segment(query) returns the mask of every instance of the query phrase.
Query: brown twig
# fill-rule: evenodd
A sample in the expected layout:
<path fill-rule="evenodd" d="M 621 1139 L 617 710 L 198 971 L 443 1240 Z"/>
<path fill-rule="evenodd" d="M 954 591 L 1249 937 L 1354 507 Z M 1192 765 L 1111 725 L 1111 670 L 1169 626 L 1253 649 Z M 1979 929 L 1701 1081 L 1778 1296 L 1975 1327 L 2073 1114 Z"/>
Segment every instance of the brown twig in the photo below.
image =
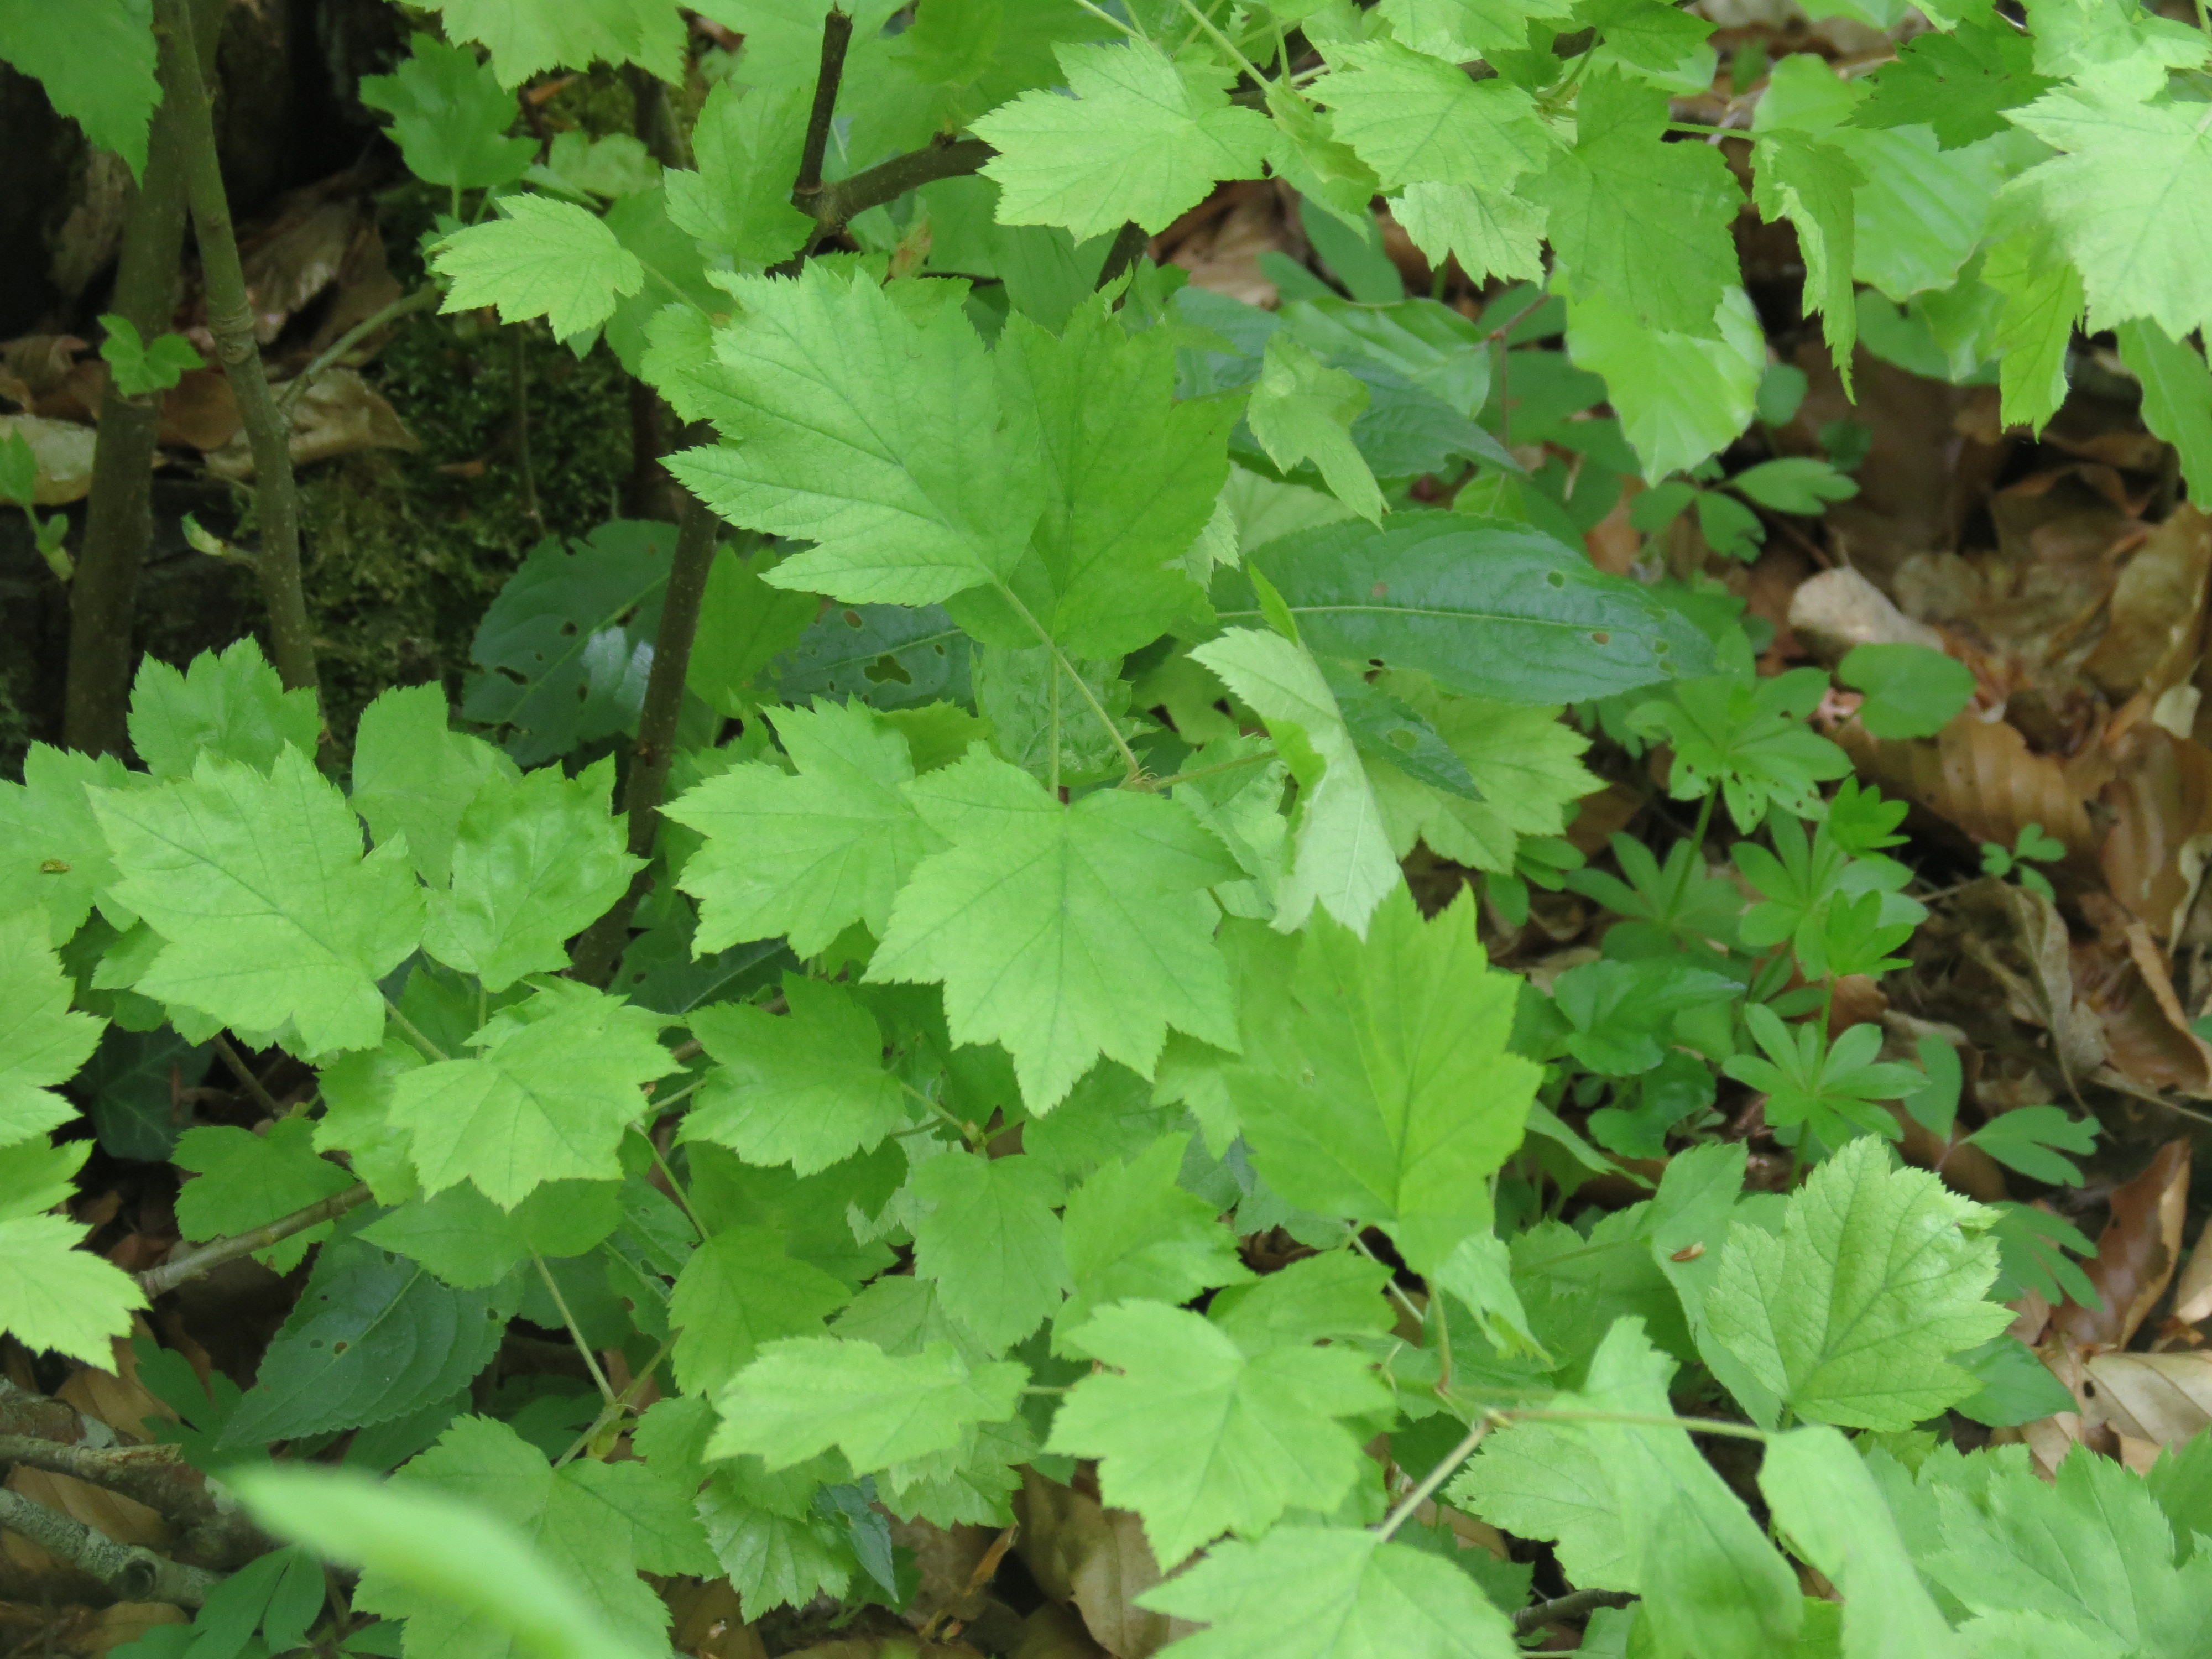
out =
<path fill-rule="evenodd" d="M 222 179 L 210 93 L 200 64 L 188 0 L 157 0 L 156 16 L 180 46 L 167 61 L 177 75 L 167 97 L 176 107 L 186 185 L 206 293 L 209 331 L 235 397 L 253 458 L 256 515 L 262 541 L 258 566 L 268 605 L 272 655 L 285 688 L 319 691 L 319 678 L 301 579 L 298 501 L 289 447 L 289 422 L 270 393 Z"/>
<path fill-rule="evenodd" d="M 794 202 L 803 212 L 821 187 L 821 174 L 852 31 L 852 18 L 834 4 L 825 16 L 817 78 L 793 191 Z"/>
<path fill-rule="evenodd" d="M 185 1534 L 178 1553 L 201 1565 L 232 1571 L 276 1546 L 239 1507 L 219 1500 L 202 1474 L 185 1461 L 179 1447 L 168 1443 L 100 1447 L 62 1443 L 27 1435 L 0 1436 L 0 1463 L 16 1464 L 65 1476 L 118 1493 L 158 1512 Z"/>
<path fill-rule="evenodd" d="M 271 1119 L 283 1117 L 283 1110 L 245 1061 L 226 1034 L 217 1032 L 213 1043 L 219 1057 L 258 1108 Z"/>
<path fill-rule="evenodd" d="M 894 158 L 847 179 L 822 185 L 810 207 L 817 225 L 811 240 L 815 245 L 840 231 L 849 220 L 868 209 L 892 201 L 906 191 L 940 179 L 973 173 L 996 157 L 996 149 L 981 139 L 943 139 Z"/>
<path fill-rule="evenodd" d="M 167 1559 L 143 1547 L 125 1545 L 64 1514 L 0 1486 L 0 1525 L 21 1534 L 48 1552 L 92 1575 L 128 1602 L 166 1601 L 181 1607 L 199 1607 L 221 1576 Z"/>
<path fill-rule="evenodd" d="M 1511 1615 L 1516 1634 L 1524 1634 L 1553 1622 L 1565 1622 L 1600 1609 L 1627 1607 L 1639 1599 L 1635 1593 L 1596 1589 L 1578 1590 L 1521 1609 Z"/>
<path fill-rule="evenodd" d="M 216 1239 L 134 1276 L 140 1287 L 149 1298 L 213 1271 L 217 1267 L 267 1248 L 287 1238 L 343 1214 L 372 1199 L 370 1188 L 363 1182 L 245 1233 Z"/>

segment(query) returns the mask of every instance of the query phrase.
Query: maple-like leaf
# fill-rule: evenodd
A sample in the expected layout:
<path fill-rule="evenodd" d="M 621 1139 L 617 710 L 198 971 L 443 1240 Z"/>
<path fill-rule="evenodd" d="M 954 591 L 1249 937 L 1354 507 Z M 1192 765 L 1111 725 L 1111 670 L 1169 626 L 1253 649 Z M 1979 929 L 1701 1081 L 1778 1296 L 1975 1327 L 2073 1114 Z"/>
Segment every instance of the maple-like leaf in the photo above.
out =
<path fill-rule="evenodd" d="M 941 1306 L 992 1351 L 1005 1351 L 1026 1339 L 1058 1304 L 1069 1283 L 1055 1208 L 1063 1195 L 1061 1178 L 1038 1161 L 1021 1154 L 994 1159 L 957 1153 L 935 1156 L 915 1170 L 908 1190 L 925 1212 L 914 1222 L 915 1274 L 936 1285 Z"/>
<path fill-rule="evenodd" d="M 537 153 L 533 138 L 507 137 L 517 110 L 513 91 L 501 87 L 495 70 L 465 48 L 447 46 L 429 34 L 416 33 L 410 38 L 410 55 L 388 76 L 363 76 L 357 86 L 361 103 L 393 117 L 392 133 L 410 171 L 420 179 L 454 191 L 498 186 L 521 177 Z"/>
<path fill-rule="evenodd" d="M 1523 88 L 1503 78 L 1474 81 L 1457 67 L 1387 40 L 1330 48 L 1331 70 L 1308 90 L 1332 109 L 1334 132 L 1374 168 L 1386 189 L 1416 182 L 1482 187 L 1485 191 L 1502 191 L 1522 173 L 1547 164 L 1556 146 L 1538 118 L 1534 100 Z"/>
<path fill-rule="evenodd" d="M 969 1364 L 950 1343 L 934 1343 L 910 1356 L 890 1357 L 871 1341 L 812 1336 L 773 1342 L 718 1397 L 721 1421 L 708 1449 L 712 1457 L 757 1454 L 771 1471 L 788 1467 L 836 1446 L 858 1472 L 872 1471 L 955 1448 L 975 1425 L 1012 1416 L 1029 1371 L 1013 1361 Z"/>
<path fill-rule="evenodd" d="M 615 311 L 617 296 L 638 294 L 646 281 L 644 268 L 601 219 L 579 206 L 549 197 L 522 195 L 506 198 L 506 216 L 465 228 L 447 239 L 434 255 L 434 269 L 451 284 L 441 309 L 450 313 L 494 305 L 505 323 L 544 316 L 557 338 L 579 335 L 605 322 Z"/>
<path fill-rule="evenodd" d="M 71 1010 L 71 983 L 48 945 L 45 918 L 35 910 L 0 918 L 0 1147 L 45 1133 L 73 1115 L 75 1108 L 51 1088 L 73 1077 L 98 1045 L 104 1023 L 88 1013 Z"/>
<path fill-rule="evenodd" d="M 631 61 L 665 80 L 680 82 L 684 74 L 685 37 L 682 20 L 664 0 L 427 0 L 430 9 L 440 12 L 447 33 L 453 39 L 480 41 L 489 48 L 501 85 L 512 88 L 542 70 L 561 66 L 582 70 L 601 59 L 617 64 Z"/>
<path fill-rule="evenodd" d="M 1056 1318 L 1060 1334 L 1079 1328 L 1097 1308 L 1126 1299 L 1149 1299 L 1173 1304 L 1188 1302 L 1204 1290 L 1247 1282 L 1254 1277 L 1237 1257 L 1235 1236 L 1222 1224 L 1214 1204 L 1176 1185 L 1189 1141 L 1184 1134 L 1163 1136 L 1130 1162 L 1109 1161 L 1066 1198 L 1062 1244 L 1073 1291 Z"/>
<path fill-rule="evenodd" d="M 712 1394 L 734 1377 L 767 1342 L 820 1332 L 826 1318 L 851 1298 L 847 1285 L 821 1269 L 787 1254 L 781 1234 L 761 1227 L 738 1227 L 717 1233 L 700 1245 L 685 1262 L 671 1293 L 667 1317 L 678 1332 L 672 1358 L 679 1386 L 687 1393 Z"/>
<path fill-rule="evenodd" d="M 313 1125 L 303 1116 L 278 1119 L 263 1135 L 230 1126 L 202 1125 L 179 1136 L 173 1161 L 198 1175 L 179 1190 L 175 1206 L 181 1236 L 195 1242 L 247 1231 L 352 1187 L 356 1180 L 343 1165 L 319 1156 L 313 1146 Z M 302 1259 L 307 1248 L 331 1234 L 326 1224 L 285 1239 L 264 1257 L 277 1272 L 287 1272 Z"/>

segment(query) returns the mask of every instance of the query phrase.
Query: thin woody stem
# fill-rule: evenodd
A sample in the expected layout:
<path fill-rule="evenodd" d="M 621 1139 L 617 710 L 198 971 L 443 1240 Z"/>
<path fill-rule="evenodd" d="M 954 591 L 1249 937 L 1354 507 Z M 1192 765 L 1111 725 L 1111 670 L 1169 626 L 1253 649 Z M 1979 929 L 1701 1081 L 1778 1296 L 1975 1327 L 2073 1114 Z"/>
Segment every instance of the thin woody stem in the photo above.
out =
<path fill-rule="evenodd" d="M 369 1200 L 373 1194 L 367 1184 L 362 1182 L 247 1232 L 214 1240 L 135 1276 L 137 1285 L 149 1298 L 210 1272 L 226 1263 L 270 1247 L 296 1234 L 331 1220 Z"/>
<path fill-rule="evenodd" d="M 560 1290 L 544 1258 L 533 1251 L 532 1257 L 578 1352 L 582 1358 L 591 1376 L 610 1407 L 618 1406 L 617 1397 Z"/>
<path fill-rule="evenodd" d="M 1387 1541 L 1424 1502 L 1427 1501 L 1474 1450 L 1495 1425 L 1496 1414 L 1486 1413 L 1468 1433 L 1391 1511 L 1377 1529 L 1381 1537 Z"/>

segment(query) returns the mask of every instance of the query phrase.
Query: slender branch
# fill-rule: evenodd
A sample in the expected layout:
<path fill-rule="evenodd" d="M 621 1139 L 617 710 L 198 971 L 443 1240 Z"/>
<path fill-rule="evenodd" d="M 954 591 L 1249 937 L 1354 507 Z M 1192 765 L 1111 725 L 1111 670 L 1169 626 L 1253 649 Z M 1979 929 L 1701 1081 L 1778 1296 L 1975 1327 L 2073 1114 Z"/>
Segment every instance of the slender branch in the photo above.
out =
<path fill-rule="evenodd" d="M 598 1357 L 590 1347 L 543 1256 L 532 1251 L 532 1257 L 577 1350 L 606 1402 L 611 1407 L 618 1405 L 617 1397 L 599 1363 Z"/>
<path fill-rule="evenodd" d="M 428 283 L 390 303 L 345 331 L 315 357 L 286 385 L 277 401 L 287 414 L 315 378 L 356 347 L 364 339 L 390 324 L 416 311 L 434 307 L 442 296 L 436 285 Z"/>
<path fill-rule="evenodd" d="M 157 392 L 126 398 L 111 376 L 102 396 L 85 533 L 70 593 L 70 636 L 64 715 L 64 744 L 94 753 L 121 751 L 126 744 L 125 713 L 132 670 L 133 623 L 137 580 L 152 535 L 150 494 L 162 398 Z M 112 307 L 150 341 L 167 331 L 175 299 L 186 215 L 184 155 L 174 99 L 168 99 L 153 114 L 144 173 L 125 223 Z M 173 30 L 156 30 L 159 84 L 173 88 L 179 77 L 172 59 L 183 47 Z M 199 0 L 209 17 L 222 15 Z"/>
<path fill-rule="evenodd" d="M 633 1408 L 636 1395 L 642 1392 L 674 1346 L 676 1337 L 672 1332 L 618 1396 L 604 1406 L 598 1417 L 552 1464 L 557 1469 L 584 1452 L 596 1437 L 625 1411 Z"/>
<path fill-rule="evenodd" d="M 834 3 L 825 16 L 817 84 L 793 191 L 794 203 L 803 211 L 822 186 L 822 170 L 853 27 L 851 17 Z"/>
<path fill-rule="evenodd" d="M 65 1476 L 121 1494 L 156 1511 L 184 1534 L 178 1553 L 201 1565 L 234 1570 L 276 1546 L 238 1505 L 219 1494 L 173 1444 L 96 1446 L 67 1443 L 27 1435 L 0 1435 L 0 1463 L 17 1464 Z"/>
<path fill-rule="evenodd" d="M 429 1060 L 435 1062 L 447 1060 L 450 1057 L 415 1025 L 393 1000 L 387 997 L 386 1000 L 388 1018 L 400 1031 L 403 1036 Z"/>
<path fill-rule="evenodd" d="M 362 1182 L 262 1226 L 238 1235 L 216 1239 L 136 1275 L 137 1283 L 149 1298 L 206 1274 L 225 1263 L 254 1253 L 336 1218 L 371 1200 L 372 1193 L 368 1184 Z"/>
<path fill-rule="evenodd" d="M 209 89 L 201 71 L 187 0 L 157 0 L 156 13 L 175 33 L 180 49 L 172 55 L 178 79 L 168 96 L 177 105 L 188 195 L 207 296 L 208 326 L 234 392 L 253 457 L 256 514 L 262 538 L 258 567 L 268 605 L 272 653 L 284 687 L 319 692 L 319 679 L 301 572 L 298 501 L 289 447 L 288 421 L 270 394 L 222 175 Z"/>
<path fill-rule="evenodd" d="M 257 1106 L 271 1119 L 283 1117 L 283 1110 L 246 1064 L 226 1034 L 218 1032 L 214 1040 L 214 1045 L 219 1056 Z"/>
<path fill-rule="evenodd" d="M 1525 1634 L 1550 1623 L 1571 1620 L 1600 1609 L 1626 1607 L 1639 1600 L 1636 1593 L 1595 1589 L 1578 1590 L 1520 1609 L 1510 1616 L 1516 1634 Z"/>
<path fill-rule="evenodd" d="M 1132 268 L 1150 246 L 1150 236 L 1137 222 L 1133 220 L 1125 222 L 1108 252 L 1094 288 L 1103 290 Z"/>
<path fill-rule="evenodd" d="M 1422 1503 L 1427 1501 L 1475 1449 L 1496 1424 L 1496 1414 L 1486 1413 L 1467 1434 L 1393 1510 L 1378 1528 L 1379 1535 L 1387 1541 Z"/>
<path fill-rule="evenodd" d="M 651 860 L 660 819 L 659 811 L 673 755 L 687 673 L 706 586 L 719 546 L 722 522 L 711 508 L 686 491 L 625 791 L 628 848 L 633 857 Z M 649 865 L 637 872 L 623 896 L 579 937 L 571 952 L 571 976 L 603 988 L 611 976 L 629 937 L 631 920 L 652 883 Z"/>
<path fill-rule="evenodd" d="M 929 145 L 889 160 L 845 179 L 823 184 L 813 198 L 811 210 L 816 221 L 815 242 L 839 232 L 848 221 L 870 208 L 890 202 L 908 191 L 944 179 L 974 173 L 997 155 L 996 149 L 981 139 L 939 139 Z"/>
<path fill-rule="evenodd" d="M 219 1574 L 173 1561 L 141 1547 L 126 1546 L 67 1516 L 0 1486 L 0 1525 L 16 1532 L 104 1583 L 125 1601 L 165 1601 L 191 1608 L 203 1605 L 210 1590 L 221 1582 Z"/>
<path fill-rule="evenodd" d="M 655 1139 L 649 1134 L 644 1137 L 658 1169 L 667 1184 L 670 1194 L 691 1225 L 702 1243 L 712 1235 L 694 1208 L 686 1192 Z"/>

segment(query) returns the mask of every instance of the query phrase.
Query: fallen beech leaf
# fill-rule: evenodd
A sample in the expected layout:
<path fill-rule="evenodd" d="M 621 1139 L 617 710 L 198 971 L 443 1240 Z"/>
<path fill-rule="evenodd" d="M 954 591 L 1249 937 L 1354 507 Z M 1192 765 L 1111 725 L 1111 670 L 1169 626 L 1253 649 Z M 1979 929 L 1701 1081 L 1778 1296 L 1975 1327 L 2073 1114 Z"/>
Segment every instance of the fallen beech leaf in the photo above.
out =
<path fill-rule="evenodd" d="M 301 396 L 293 410 L 289 450 L 295 465 L 303 465 L 366 448 L 419 449 L 419 441 L 407 430 L 388 402 L 352 369 L 336 367 L 324 370 Z M 252 477 L 253 465 L 249 443 L 242 432 L 205 459 L 210 473 L 228 479 L 243 480 Z"/>
<path fill-rule="evenodd" d="M 1015 1548 L 1046 1595 L 1074 1603 L 1091 1636 L 1117 1659 L 1144 1659 L 1196 1626 L 1136 1607 L 1135 1599 L 1163 1577 L 1134 1513 L 1105 1508 L 1092 1498 L 1025 1469 L 1024 1487 L 1014 1501 L 1021 1528 Z"/>
<path fill-rule="evenodd" d="M 2093 1355 L 2085 1359 L 2082 1395 L 2088 1415 L 2111 1426 L 2121 1437 L 2150 1443 L 2155 1448 L 2185 1440 L 2212 1420 L 2212 1352 L 2199 1351 L 2166 1353 L 2114 1352 Z"/>
<path fill-rule="evenodd" d="M 2212 844 L 2212 751 L 2192 739 L 2177 738 L 2154 721 L 2138 722 L 2115 747 L 2116 775 L 2101 793 L 2101 803 L 2111 813 L 2112 823 L 2099 850 L 2099 860 L 2112 895 L 2162 939 L 2179 933 L 2203 876 Z"/>
<path fill-rule="evenodd" d="M 92 427 L 32 416 L 0 416 L 0 446 L 20 435 L 29 446 L 36 465 L 35 503 L 40 506 L 60 506 L 80 500 L 89 493 L 96 432 Z"/>
<path fill-rule="evenodd" d="M 2106 1068 L 2140 1091 L 2178 1092 L 2203 1098 L 2212 1088 L 2212 1049 L 2190 1029 L 2161 956 L 2142 923 L 2131 920 L 2107 895 L 2092 893 L 2082 896 L 2082 914 L 2100 928 L 2100 939 L 2074 946 L 2070 960 L 2078 997 L 2100 1023 L 2110 1066 Z"/>
<path fill-rule="evenodd" d="M 209 368 L 185 372 L 161 399 L 158 440 L 164 445 L 185 445 L 206 452 L 221 448 L 240 433 L 242 422 L 228 377 L 221 368 Z"/>
<path fill-rule="evenodd" d="M 2100 1236 L 2097 1254 L 2083 1268 L 2102 1299 L 2102 1308 L 2092 1310 L 2069 1300 L 2054 1311 L 2053 1328 L 2085 1349 L 2124 1349 L 2171 1280 L 2179 1261 L 2191 1162 L 2190 1141 L 2178 1138 L 2163 1146 L 2140 1175 L 2114 1190 L 2111 1199 L 2111 1218 Z"/>
<path fill-rule="evenodd" d="M 988 1570 L 978 1575 L 1000 1534 L 994 1528 L 965 1523 L 947 1528 L 919 1518 L 907 1522 L 892 1520 L 890 1533 L 894 1544 L 913 1552 L 920 1582 L 909 1609 L 918 1620 L 973 1620 L 984 1606 L 983 1585 L 990 1578 Z"/>
<path fill-rule="evenodd" d="M 2112 591 L 2106 633 L 2081 664 L 2082 671 L 2116 702 L 2147 688 L 2153 697 L 2186 675 L 2195 661 L 2203 629 L 2208 574 L 2212 574 L 2212 521 L 2185 502 L 2149 533 L 2129 559 Z"/>
<path fill-rule="evenodd" d="M 18 1466 L 6 1480 L 9 1490 L 68 1515 L 120 1543 L 164 1548 L 172 1541 L 171 1529 L 159 1512 L 131 1498 L 66 1475 Z"/>
<path fill-rule="evenodd" d="M 2193 1325 L 2212 1316 L 2212 1217 L 2208 1218 L 2177 1280 L 2171 1317 L 2180 1323 Z"/>
<path fill-rule="evenodd" d="M 2067 1078 L 2077 1078 L 2091 1073 L 2106 1057 L 2106 1037 L 2097 1015 L 2078 995 L 2073 950 L 2066 925 L 2051 901 L 2029 890 L 1985 878 L 1960 890 L 1955 902 L 1957 914 L 1970 927 L 1965 947 L 2005 988 L 2008 1012 L 2016 1019 L 2042 1026 L 2051 1033 L 2052 1052 Z"/>
<path fill-rule="evenodd" d="M 2003 721 L 1989 722 L 1971 708 L 1959 714 L 1933 738 L 1883 739 L 1874 738 L 1855 721 L 1834 734 L 1864 779 L 1879 785 L 1886 794 L 1911 801 L 1954 826 L 1974 842 L 1990 842 L 2011 848 L 2023 826 L 2033 822 L 2067 848 L 2069 867 L 2085 878 L 2094 872 L 2094 837 L 2086 809 L 2069 781 L 2066 767 L 2056 758 L 2032 751 L 2020 732 Z"/>

